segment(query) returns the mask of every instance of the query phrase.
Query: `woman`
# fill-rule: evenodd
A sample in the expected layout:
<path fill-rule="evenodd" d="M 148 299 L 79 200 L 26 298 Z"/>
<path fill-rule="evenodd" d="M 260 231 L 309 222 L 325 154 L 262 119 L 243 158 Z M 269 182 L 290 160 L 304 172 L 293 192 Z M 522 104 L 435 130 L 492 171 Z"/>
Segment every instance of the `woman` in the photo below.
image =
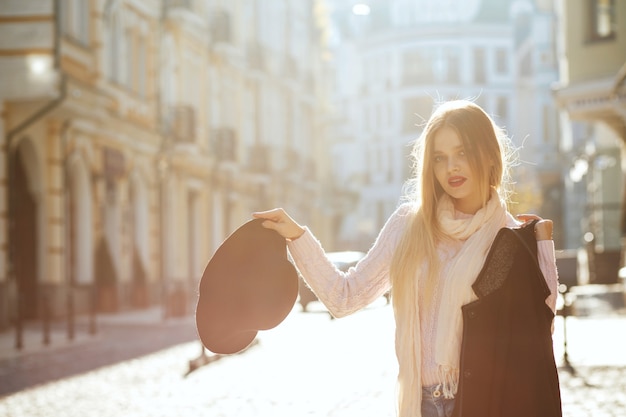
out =
<path fill-rule="evenodd" d="M 450 416 L 455 406 L 455 397 L 459 389 L 463 336 L 463 306 L 478 300 L 472 286 L 481 272 L 495 238 L 502 228 L 513 229 L 532 222 L 536 237 L 536 258 L 549 295 L 541 300 L 544 309 L 554 314 L 558 281 L 552 237 L 552 222 L 532 215 L 513 216 L 507 211 L 508 159 L 505 134 L 480 107 L 470 101 L 456 100 L 441 104 L 430 118 L 412 153 L 415 175 L 410 184 L 407 201 L 398 207 L 388 220 L 368 253 L 356 266 L 346 273 L 336 270 L 326 258 L 322 248 L 309 229 L 298 224 L 282 209 L 253 213 L 253 217 L 265 219 L 263 226 L 274 230 L 287 239 L 290 253 L 306 281 L 332 314 L 339 317 L 356 312 L 391 289 L 396 327 L 396 350 L 399 366 L 399 416 Z M 539 331 L 544 339 L 552 337 Z M 458 409 L 454 415 L 464 415 Z"/>

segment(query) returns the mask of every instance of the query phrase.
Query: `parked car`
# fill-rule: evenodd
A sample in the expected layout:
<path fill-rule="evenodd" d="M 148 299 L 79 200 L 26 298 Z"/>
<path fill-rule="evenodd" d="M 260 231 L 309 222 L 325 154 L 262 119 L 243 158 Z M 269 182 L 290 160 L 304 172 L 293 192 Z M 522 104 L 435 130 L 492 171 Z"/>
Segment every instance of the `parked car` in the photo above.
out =
<path fill-rule="evenodd" d="M 357 262 L 366 254 L 359 251 L 338 251 L 336 252 L 328 252 L 327 256 L 337 268 L 343 271 L 347 271 L 351 267 L 357 264 Z M 302 306 L 302 310 L 306 312 L 308 304 L 311 302 L 319 301 L 317 297 L 303 280 L 300 276 L 299 289 L 299 302 Z"/>

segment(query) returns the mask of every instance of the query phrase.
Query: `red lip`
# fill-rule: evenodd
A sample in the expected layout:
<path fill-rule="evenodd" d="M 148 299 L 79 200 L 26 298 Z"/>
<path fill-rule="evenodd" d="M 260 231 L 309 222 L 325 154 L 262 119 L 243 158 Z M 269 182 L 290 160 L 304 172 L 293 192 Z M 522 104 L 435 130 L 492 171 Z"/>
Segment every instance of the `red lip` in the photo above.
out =
<path fill-rule="evenodd" d="M 464 183 L 466 180 L 466 178 L 461 176 L 454 176 L 448 178 L 448 184 L 452 187 L 459 187 L 464 184 Z"/>

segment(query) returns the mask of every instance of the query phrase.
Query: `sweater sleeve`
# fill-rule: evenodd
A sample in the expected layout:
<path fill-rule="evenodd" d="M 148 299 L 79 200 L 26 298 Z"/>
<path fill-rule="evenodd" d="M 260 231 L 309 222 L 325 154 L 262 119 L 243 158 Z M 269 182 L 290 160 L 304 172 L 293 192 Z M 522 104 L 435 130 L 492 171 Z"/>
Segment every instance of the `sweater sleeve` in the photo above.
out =
<path fill-rule="evenodd" d="M 558 273 L 557 271 L 554 244 L 553 240 L 537 240 L 538 258 L 538 262 L 547 284 L 550 290 L 550 295 L 546 300 L 546 304 L 550 307 L 553 312 L 556 312 L 556 305 L 558 290 Z"/>
<path fill-rule="evenodd" d="M 556 311 L 556 307 L 558 292 L 558 274 L 556 264 L 556 258 L 553 240 L 537 240 L 537 258 L 540 269 L 549 288 L 550 294 L 546 299 L 546 303 L 555 314 Z M 516 220 L 513 216 L 509 214 L 507 222 L 507 227 L 519 227 L 522 223 Z"/>
<path fill-rule="evenodd" d="M 328 309 L 333 316 L 342 317 L 353 313 L 365 307 L 389 290 L 390 286 L 389 267 L 394 251 L 405 227 L 409 205 L 405 204 L 399 207 L 386 222 L 373 245 L 364 257 L 353 267 L 346 272 L 340 271 L 326 256 L 322 246 L 309 229 L 305 227 L 305 233 L 297 239 L 288 243 L 289 252 L 303 278 L 318 298 Z"/>

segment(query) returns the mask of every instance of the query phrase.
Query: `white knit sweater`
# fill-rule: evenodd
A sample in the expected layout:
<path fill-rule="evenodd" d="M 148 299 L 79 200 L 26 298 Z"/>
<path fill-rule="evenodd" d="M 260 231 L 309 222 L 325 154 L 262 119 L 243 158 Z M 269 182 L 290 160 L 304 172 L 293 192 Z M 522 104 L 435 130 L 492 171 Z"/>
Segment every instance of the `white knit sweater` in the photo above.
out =
<path fill-rule="evenodd" d="M 301 237 L 288 243 L 290 253 L 299 271 L 313 291 L 335 317 L 343 317 L 364 308 L 390 289 L 389 265 L 396 247 L 407 224 L 407 205 L 402 205 L 391 216 L 381 231 L 374 244 L 362 260 L 347 272 L 340 271 L 326 258 L 321 244 L 307 227 Z M 442 264 L 441 276 L 427 311 L 420 307 L 428 304 L 418 299 L 422 345 L 421 371 L 423 386 L 439 384 L 437 368 L 434 352 L 439 306 L 443 281 L 448 275 L 449 264 L 446 260 L 451 259 L 460 249 L 462 241 L 440 244 L 438 251 Z M 543 240 L 538 242 L 538 262 L 552 294 L 546 299 L 546 304 L 555 312 L 558 282 L 553 240 Z M 506 227 L 515 227 L 520 225 L 510 216 Z M 470 217 L 472 216 L 457 212 L 458 217 Z M 423 282 L 419 280 L 420 290 Z M 426 291 L 417 291 L 421 295 Z"/>

